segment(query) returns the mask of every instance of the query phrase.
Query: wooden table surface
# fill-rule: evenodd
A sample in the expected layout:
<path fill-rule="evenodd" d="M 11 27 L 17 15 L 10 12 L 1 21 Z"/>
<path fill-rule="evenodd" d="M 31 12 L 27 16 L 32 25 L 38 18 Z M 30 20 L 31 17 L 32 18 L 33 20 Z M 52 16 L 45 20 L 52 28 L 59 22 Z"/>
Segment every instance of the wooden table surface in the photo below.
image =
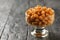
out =
<path fill-rule="evenodd" d="M 0 40 L 60 40 L 60 0 L 0 0 Z M 33 29 L 33 27 L 30 27 L 30 26 L 26 24 L 25 17 L 25 11 L 30 7 L 37 6 L 35 5 L 39 4 L 43 6 L 52 7 L 55 11 L 55 20 L 54 24 L 46 28 L 47 29 L 49 30 L 49 36 L 45 38 L 36 38 L 34 37 L 30 34 Z"/>

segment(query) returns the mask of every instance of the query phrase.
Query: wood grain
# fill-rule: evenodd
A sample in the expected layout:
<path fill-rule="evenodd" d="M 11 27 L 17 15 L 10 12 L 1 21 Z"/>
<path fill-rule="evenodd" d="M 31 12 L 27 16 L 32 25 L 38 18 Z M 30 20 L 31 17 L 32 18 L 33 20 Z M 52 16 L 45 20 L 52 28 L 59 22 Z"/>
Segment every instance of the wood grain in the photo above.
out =
<path fill-rule="evenodd" d="M 21 0 L 18 1 L 16 0 L 11 9 L 8 19 L 7 23 L 6 23 L 4 31 L 2 35 L 1 40 L 26 40 L 27 38 L 26 39 L 27 33 L 27 26 L 28 26 L 25 21 L 25 17 L 24 14 L 25 16 L 25 11 L 27 8 L 28 8 L 28 4 L 24 1 L 23 0 L 24 3 L 21 4 L 17 2 L 21 2 L 23 1 L 22 0 L 20 1 Z M 25 10 L 23 9 L 25 8 Z"/>
<path fill-rule="evenodd" d="M 53 1 L 55 0 L 48 1 L 50 0 L 45 1 L 47 0 L 0 0 L 0 6 L 1 4 L 0 9 L 0 33 L 1 39 L 0 40 L 60 40 L 60 7 L 59 9 L 60 6 L 59 4 L 60 0 L 58 3 L 57 0 Z M 45 38 L 36 38 L 31 35 L 31 31 L 35 30 L 34 29 L 33 27 L 26 24 L 25 17 L 25 11 L 29 8 L 34 6 L 38 4 L 43 6 L 52 7 L 55 11 L 55 20 L 54 24 L 46 28 L 47 29 L 49 30 L 49 36 L 48 36 Z M 52 2 L 52 3 L 51 4 L 51 2 Z M 58 5 L 57 6 L 57 4 L 58 4 Z"/>
<path fill-rule="evenodd" d="M 11 2 L 10 0 L 9 1 L 8 0 L 0 0 L 0 39 L 3 34 L 5 28 L 5 26 L 8 19 L 8 16 L 13 2 Z M 10 2 L 11 2 L 11 3 Z M 10 4 L 9 3 L 10 3 Z"/>

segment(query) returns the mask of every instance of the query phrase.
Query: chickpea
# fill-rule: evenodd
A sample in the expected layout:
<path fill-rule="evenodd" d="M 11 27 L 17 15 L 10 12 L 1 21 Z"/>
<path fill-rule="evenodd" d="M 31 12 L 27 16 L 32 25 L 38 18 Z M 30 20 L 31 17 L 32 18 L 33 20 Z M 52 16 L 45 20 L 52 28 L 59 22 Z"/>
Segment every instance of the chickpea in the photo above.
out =
<path fill-rule="evenodd" d="M 46 17 L 50 16 L 47 12 L 46 15 L 45 13 Z"/>
<path fill-rule="evenodd" d="M 36 18 L 38 18 L 38 15 L 36 14 L 32 15 Z"/>
<path fill-rule="evenodd" d="M 46 11 L 41 11 L 41 14 L 44 14 L 45 12 Z"/>
<path fill-rule="evenodd" d="M 54 17 L 53 18 L 54 14 L 54 10 L 52 8 L 48 8 L 45 6 L 41 7 L 43 6 L 37 5 L 36 7 L 28 9 L 26 12 L 26 18 L 28 23 L 32 25 L 39 26 L 41 27 L 49 25 L 53 23 Z"/>
<path fill-rule="evenodd" d="M 39 19 L 42 20 L 44 18 L 41 16 L 39 16 Z"/>
<path fill-rule="evenodd" d="M 45 10 L 48 8 L 45 6 L 43 6 L 42 9 Z"/>
<path fill-rule="evenodd" d="M 41 12 L 36 13 L 38 14 L 39 17 L 41 14 Z"/>
<path fill-rule="evenodd" d="M 36 22 L 39 22 L 39 19 L 35 19 Z"/>

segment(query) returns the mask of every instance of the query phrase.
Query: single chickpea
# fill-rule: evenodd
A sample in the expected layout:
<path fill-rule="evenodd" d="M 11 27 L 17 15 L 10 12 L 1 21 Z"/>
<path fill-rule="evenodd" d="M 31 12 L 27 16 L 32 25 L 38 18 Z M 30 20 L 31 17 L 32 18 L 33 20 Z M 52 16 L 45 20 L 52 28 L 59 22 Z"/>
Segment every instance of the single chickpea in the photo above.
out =
<path fill-rule="evenodd" d="M 32 25 L 38 25 L 38 23 L 36 22 L 32 22 Z"/>
<path fill-rule="evenodd" d="M 36 13 L 38 14 L 38 16 L 42 15 L 39 13 L 41 12 Z"/>
<path fill-rule="evenodd" d="M 36 22 L 39 22 L 39 19 L 35 19 Z"/>
<path fill-rule="evenodd" d="M 48 17 L 49 15 L 50 14 L 46 13 L 45 16 Z"/>
<path fill-rule="evenodd" d="M 46 20 L 48 20 L 48 17 L 43 18 Z"/>
<path fill-rule="evenodd" d="M 45 6 L 43 6 L 42 9 L 45 10 L 48 8 Z"/>
<path fill-rule="evenodd" d="M 41 14 L 45 14 L 45 11 L 41 11 Z"/>
<path fill-rule="evenodd" d="M 38 18 L 38 15 L 36 14 L 32 15 L 36 18 Z"/>
<path fill-rule="evenodd" d="M 43 20 L 43 17 L 41 16 L 38 17 L 40 18 L 38 19 Z"/>
<path fill-rule="evenodd" d="M 52 15 L 53 15 L 53 13 L 49 11 L 49 14 Z"/>

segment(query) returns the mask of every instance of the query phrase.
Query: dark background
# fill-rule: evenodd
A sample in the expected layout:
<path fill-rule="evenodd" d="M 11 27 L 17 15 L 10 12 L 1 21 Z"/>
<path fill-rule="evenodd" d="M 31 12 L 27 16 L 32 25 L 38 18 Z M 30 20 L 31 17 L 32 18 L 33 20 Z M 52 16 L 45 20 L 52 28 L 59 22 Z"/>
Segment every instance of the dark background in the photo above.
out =
<path fill-rule="evenodd" d="M 0 0 L 0 40 L 60 40 L 60 0 Z M 32 36 L 31 36 L 30 32 L 34 29 L 33 28 L 26 24 L 25 17 L 25 12 L 28 8 L 38 5 L 38 4 L 44 6 L 50 7 L 54 9 L 55 11 L 55 19 L 54 24 L 46 28 L 47 29 L 49 30 L 49 36 L 46 38 L 45 38 L 39 39 L 41 38 L 38 39 Z"/>

